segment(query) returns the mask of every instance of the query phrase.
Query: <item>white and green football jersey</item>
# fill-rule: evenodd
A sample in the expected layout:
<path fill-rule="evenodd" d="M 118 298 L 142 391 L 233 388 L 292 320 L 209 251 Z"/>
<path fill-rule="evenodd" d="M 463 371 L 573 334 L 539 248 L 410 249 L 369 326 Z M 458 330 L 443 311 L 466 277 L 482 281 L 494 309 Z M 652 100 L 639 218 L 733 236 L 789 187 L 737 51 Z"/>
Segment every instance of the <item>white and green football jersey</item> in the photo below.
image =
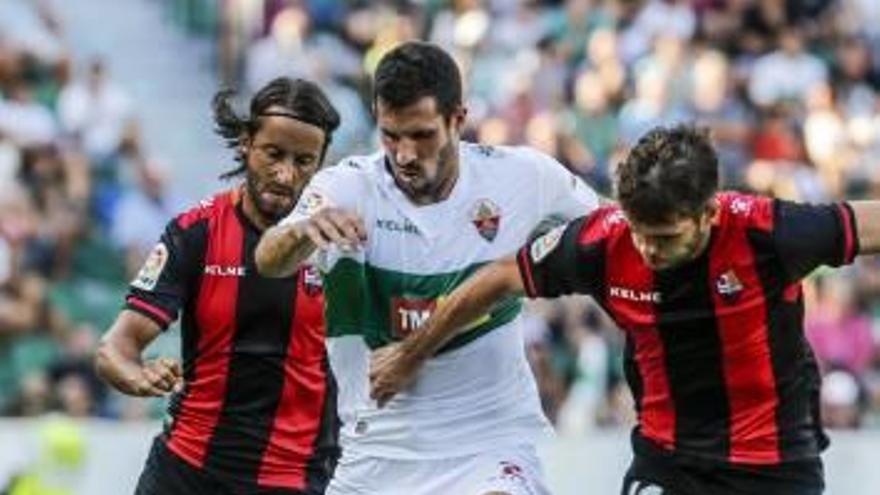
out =
<path fill-rule="evenodd" d="M 369 397 L 368 371 L 371 351 L 405 337 L 420 326 L 451 291 L 483 264 L 514 253 L 542 221 L 555 216 L 565 221 L 588 213 L 597 206 L 598 198 L 586 185 L 554 160 L 530 148 L 481 146 L 462 142 L 460 149 L 460 176 L 447 200 L 426 206 L 413 205 L 396 186 L 386 167 L 383 153 L 354 157 L 319 172 L 307 187 L 292 214 L 284 222 L 296 222 L 331 204 L 360 214 L 368 231 L 365 247 L 350 251 L 319 252 L 316 257 L 324 276 L 329 357 L 338 385 L 338 411 L 343 424 L 341 443 L 349 453 L 400 459 L 432 459 L 474 454 L 501 445 L 530 443 L 550 429 L 540 405 L 534 378 L 525 357 L 518 297 L 503 301 L 457 336 L 423 367 L 414 384 L 380 410 Z"/>

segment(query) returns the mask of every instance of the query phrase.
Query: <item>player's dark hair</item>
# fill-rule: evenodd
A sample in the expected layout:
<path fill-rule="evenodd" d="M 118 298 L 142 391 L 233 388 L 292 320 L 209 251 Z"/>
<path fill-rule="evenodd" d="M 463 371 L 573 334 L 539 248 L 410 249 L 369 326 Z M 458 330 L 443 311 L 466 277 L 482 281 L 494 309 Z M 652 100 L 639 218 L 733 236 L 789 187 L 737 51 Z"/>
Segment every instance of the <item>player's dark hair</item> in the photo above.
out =
<path fill-rule="evenodd" d="M 395 48 L 382 57 L 374 75 L 373 101 L 374 107 L 381 98 L 382 103 L 394 109 L 399 109 L 412 105 L 427 96 L 434 97 L 439 111 L 448 120 L 452 114 L 462 103 L 462 81 L 460 71 L 454 59 L 440 47 L 430 43 L 413 41 L 405 43 Z"/>
<path fill-rule="evenodd" d="M 249 116 L 243 118 L 234 109 L 231 101 L 236 93 L 232 90 L 221 90 L 214 97 L 212 102 L 215 124 L 215 131 L 224 138 L 228 147 L 236 150 L 235 160 L 240 164 L 237 168 L 221 175 L 221 179 L 229 179 L 246 172 L 246 159 L 241 146 L 245 137 L 251 138 L 259 131 L 263 118 L 269 116 L 282 116 L 296 119 L 323 129 L 325 136 L 324 144 L 319 161 L 323 161 L 326 151 L 332 140 L 332 135 L 340 123 L 340 115 L 321 89 L 315 84 L 307 80 L 279 77 L 268 83 L 251 98 Z M 273 106 L 280 109 L 270 111 Z"/>
<path fill-rule="evenodd" d="M 707 203 L 717 191 L 719 182 L 718 159 L 710 140 L 708 130 L 688 125 L 680 125 L 673 127 L 659 127 L 652 130 L 641 138 L 623 162 L 619 164 L 616 177 L 616 194 L 622 208 L 629 216 L 640 222 L 654 224 L 665 222 L 680 216 L 697 216 L 703 212 Z"/>

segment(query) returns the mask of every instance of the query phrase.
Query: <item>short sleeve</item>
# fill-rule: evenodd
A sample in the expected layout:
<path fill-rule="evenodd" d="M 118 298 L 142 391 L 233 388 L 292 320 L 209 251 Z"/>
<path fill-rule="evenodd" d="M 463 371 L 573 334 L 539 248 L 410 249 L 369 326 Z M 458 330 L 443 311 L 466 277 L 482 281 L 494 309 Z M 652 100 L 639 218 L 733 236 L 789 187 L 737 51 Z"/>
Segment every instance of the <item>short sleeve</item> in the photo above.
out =
<path fill-rule="evenodd" d="M 359 183 L 358 178 L 359 171 L 347 159 L 342 162 L 335 166 L 323 169 L 314 176 L 301 194 L 297 203 L 289 215 L 281 221 L 281 224 L 294 223 L 309 218 L 323 208 L 332 206 L 358 212 Z"/>
<path fill-rule="evenodd" d="M 159 241 L 152 250 L 135 278 L 131 283 L 125 303 L 125 308 L 139 313 L 153 320 L 164 330 L 177 319 L 180 310 L 187 298 L 193 276 L 197 274 L 196 266 L 200 263 L 196 239 L 193 239 L 201 228 L 197 225 L 185 230 L 175 221 L 171 221 L 167 226 Z"/>
<path fill-rule="evenodd" d="M 533 298 L 551 298 L 569 294 L 591 294 L 596 283 L 594 268 L 600 266 L 594 259 L 598 252 L 594 245 L 581 245 L 580 240 L 582 231 L 588 223 L 588 217 L 583 217 L 568 224 L 557 227 L 527 244 L 518 251 L 517 261 L 527 296 Z"/>
<path fill-rule="evenodd" d="M 599 206 L 599 196 L 585 182 L 553 158 L 533 150 L 530 155 L 537 167 L 537 183 L 539 187 L 538 196 L 540 208 L 539 214 L 541 219 L 557 217 L 567 221 L 589 214 Z"/>
<path fill-rule="evenodd" d="M 858 252 L 859 248 L 854 214 L 848 203 L 816 205 L 797 203 L 777 199 L 773 205 L 773 222 L 772 239 L 790 282 L 804 277 L 822 264 L 835 267 L 851 263 Z"/>

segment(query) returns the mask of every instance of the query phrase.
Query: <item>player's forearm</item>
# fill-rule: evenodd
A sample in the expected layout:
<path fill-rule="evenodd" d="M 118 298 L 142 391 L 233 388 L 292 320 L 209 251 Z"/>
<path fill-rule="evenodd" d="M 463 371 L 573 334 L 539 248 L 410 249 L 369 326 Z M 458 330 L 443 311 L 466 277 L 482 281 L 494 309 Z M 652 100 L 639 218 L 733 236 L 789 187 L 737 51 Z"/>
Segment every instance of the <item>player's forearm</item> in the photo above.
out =
<path fill-rule="evenodd" d="M 121 392 L 128 395 L 139 395 L 136 390 L 136 383 L 142 367 L 140 351 L 135 344 L 123 342 L 119 339 L 105 337 L 100 343 L 96 352 L 95 361 L 95 368 L 98 375 L 109 384 Z"/>
<path fill-rule="evenodd" d="M 470 324 L 488 312 L 495 303 L 507 296 L 522 293 L 523 288 L 515 258 L 510 257 L 491 264 L 483 268 L 453 292 L 449 297 L 434 313 L 422 329 L 414 333 L 401 344 L 403 353 L 416 362 L 421 362 L 432 356 L 445 344 Z"/>
<path fill-rule="evenodd" d="M 271 277 L 284 277 L 292 275 L 299 267 L 312 253 L 315 249 L 315 245 L 304 232 L 300 229 L 298 224 L 285 224 L 272 227 L 264 233 L 256 249 L 255 260 L 258 271 L 264 276 Z"/>
<path fill-rule="evenodd" d="M 854 212 L 859 242 L 860 254 L 880 254 L 880 201 L 852 201 L 850 204 Z"/>

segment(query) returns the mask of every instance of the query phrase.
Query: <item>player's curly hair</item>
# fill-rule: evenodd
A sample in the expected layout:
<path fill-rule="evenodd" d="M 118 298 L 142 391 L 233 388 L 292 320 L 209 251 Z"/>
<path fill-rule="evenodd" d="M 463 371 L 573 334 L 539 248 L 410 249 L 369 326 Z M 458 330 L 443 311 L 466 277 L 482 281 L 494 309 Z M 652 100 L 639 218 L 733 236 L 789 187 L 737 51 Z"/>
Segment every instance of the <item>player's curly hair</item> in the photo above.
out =
<path fill-rule="evenodd" d="M 677 217 L 690 216 L 695 217 L 702 213 L 707 203 L 717 193 L 719 181 L 718 159 L 710 139 L 708 130 L 690 125 L 679 125 L 674 127 L 661 127 L 655 128 L 642 137 L 617 169 L 615 186 L 617 198 L 622 208 L 627 215 L 642 223 L 653 224 L 665 222 Z"/>
<path fill-rule="evenodd" d="M 374 107 L 381 98 L 381 102 L 395 109 L 406 107 L 415 103 L 425 96 L 434 97 L 439 111 L 447 120 L 462 103 L 462 80 L 459 68 L 452 56 L 438 46 L 427 42 L 411 41 L 398 46 L 383 56 L 378 65 L 374 76 L 373 101 Z"/>
<path fill-rule="evenodd" d="M 232 100 L 237 93 L 233 90 L 222 90 L 216 93 L 212 101 L 215 124 L 215 132 L 224 138 L 228 147 L 236 151 L 235 160 L 240 164 L 237 168 L 221 175 L 221 179 L 230 179 L 246 172 L 246 158 L 241 146 L 245 137 L 252 138 L 259 130 L 264 116 L 279 115 L 297 119 L 322 129 L 326 135 L 320 159 L 322 161 L 332 140 L 332 135 L 340 123 L 340 117 L 338 112 L 320 88 L 308 80 L 279 77 L 269 82 L 252 97 L 248 117 L 240 116 L 233 107 Z M 278 110 L 269 111 L 273 107 L 278 107 Z"/>

